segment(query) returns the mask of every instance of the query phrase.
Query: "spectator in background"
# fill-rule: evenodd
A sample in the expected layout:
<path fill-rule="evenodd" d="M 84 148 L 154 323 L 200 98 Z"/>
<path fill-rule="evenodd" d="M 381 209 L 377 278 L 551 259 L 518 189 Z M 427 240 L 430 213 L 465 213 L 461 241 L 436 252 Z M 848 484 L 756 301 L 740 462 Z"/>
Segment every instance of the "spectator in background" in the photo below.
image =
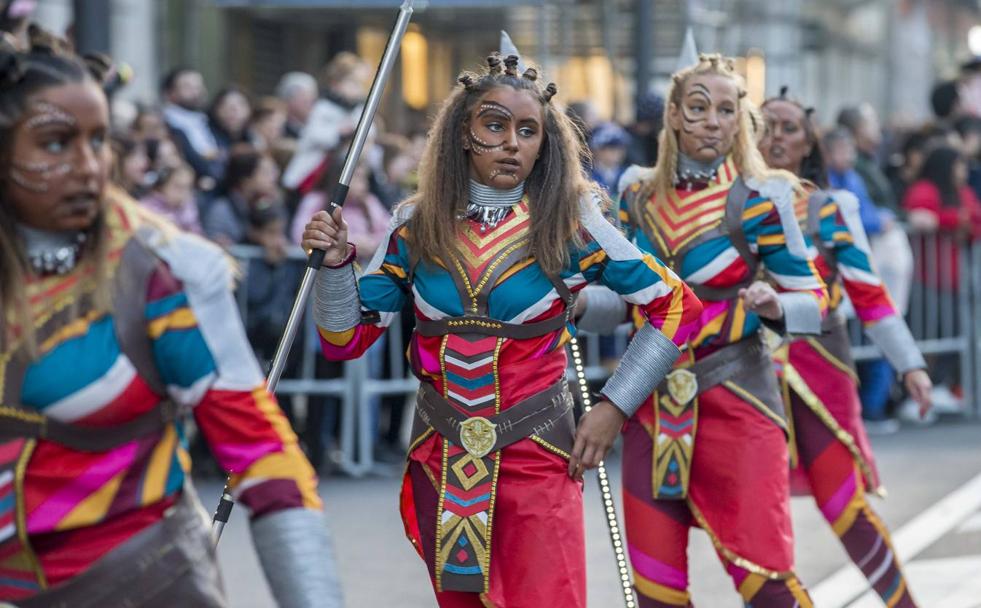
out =
<path fill-rule="evenodd" d="M 276 88 L 276 95 L 286 106 L 286 120 L 283 131 L 284 136 L 294 140 L 299 139 L 318 96 L 318 89 L 316 79 L 309 74 L 302 72 L 290 72 L 282 76 Z"/>
<path fill-rule="evenodd" d="M 254 108 L 247 128 L 256 148 L 274 155 L 283 150 L 282 142 L 286 139 L 283 134 L 287 120 L 286 105 L 277 98 L 273 97 L 265 97 L 259 101 Z"/>
<path fill-rule="evenodd" d="M 869 195 L 864 181 L 855 168 L 857 151 L 851 132 L 843 127 L 838 127 L 825 135 L 823 142 L 828 168 L 828 181 L 831 188 L 849 191 L 858 198 L 861 221 L 870 240 L 873 261 L 888 291 L 893 297 L 899 312 L 904 313 L 908 304 L 912 267 L 912 251 L 891 210 L 877 208 Z M 860 379 L 860 394 L 863 414 L 869 433 L 886 433 L 898 430 L 898 423 L 888 418 L 886 413 L 892 389 L 895 383 L 895 372 L 884 358 L 862 362 L 857 366 Z M 863 134 L 867 143 L 872 134 L 866 130 Z"/>
<path fill-rule="evenodd" d="M 337 147 L 342 138 L 352 133 L 356 128 L 363 104 L 367 96 L 372 73 L 371 66 L 351 52 L 341 52 L 326 65 L 323 75 L 324 95 L 314 105 L 298 142 L 296 152 L 284 172 L 283 183 L 287 188 L 305 194 L 315 187 L 326 168 L 328 154 Z"/>
<path fill-rule="evenodd" d="M 917 256 L 924 261 L 934 260 L 932 265 L 928 262 L 922 264 L 920 280 L 930 289 L 938 291 L 942 302 L 951 302 L 941 310 L 953 310 L 954 319 L 959 316 L 957 295 L 960 288 L 960 246 L 966 240 L 974 240 L 981 237 L 981 204 L 968 184 L 968 164 L 959 150 L 949 146 L 941 146 L 931 151 L 925 160 L 918 179 L 908 190 L 903 202 L 908 212 L 909 223 L 912 230 L 939 234 L 941 238 L 918 241 Z M 932 395 L 938 413 L 962 412 L 962 406 L 959 367 L 951 357 L 942 357 L 933 367 L 939 372 L 938 383 Z M 938 323 L 937 319 L 926 319 L 927 323 Z"/>
<path fill-rule="evenodd" d="M 203 235 L 194 188 L 194 172 L 187 164 L 182 163 L 171 167 L 167 167 L 159 171 L 149 193 L 140 200 L 141 204 L 165 217 L 181 229 L 199 235 Z"/>
<path fill-rule="evenodd" d="M 954 127 L 960 137 L 961 143 L 960 147 L 968 168 L 967 182 L 977 198 L 981 199 L 981 118 L 970 116 L 963 116 L 954 122 Z"/>
<path fill-rule="evenodd" d="M 592 179 L 602 186 L 608 194 L 615 197 L 618 192 L 618 184 L 620 179 L 627 167 L 627 153 L 630 142 L 630 137 L 626 130 L 614 122 L 606 122 L 598 124 L 593 130 L 590 142 L 590 148 L 592 152 L 592 162 L 591 175 Z"/>
<path fill-rule="evenodd" d="M 208 205 L 204 215 L 204 229 L 207 236 L 223 246 L 242 243 L 246 240 L 249 214 L 260 204 L 272 204 L 281 200 L 278 186 L 279 170 L 272 158 L 247 144 L 242 144 L 232 149 L 229 158 L 224 180 L 217 197 Z"/>
<path fill-rule="evenodd" d="M 138 108 L 137 114 L 130 128 L 131 136 L 140 141 L 154 140 L 158 141 L 169 137 L 168 131 L 161 112 L 159 109 L 144 106 Z"/>
<path fill-rule="evenodd" d="M 930 139 L 925 131 L 921 130 L 906 134 L 898 152 L 892 155 L 887 173 L 894 193 L 897 195 L 898 200 L 902 201 L 906 191 L 917 177 L 926 155 L 928 143 Z"/>
<path fill-rule="evenodd" d="M 932 150 L 925 160 L 918 179 L 908 190 L 903 203 L 909 213 L 911 226 L 922 231 L 935 231 L 975 238 L 981 237 L 981 203 L 968 183 L 968 164 L 963 154 L 953 147 L 943 146 Z M 927 273 L 935 277 L 939 275 L 927 269 Z M 956 282 L 946 287 L 956 287 Z"/>
<path fill-rule="evenodd" d="M 631 142 L 628 150 L 627 163 L 639 165 L 645 167 L 653 167 L 657 162 L 657 154 L 658 136 L 663 126 L 664 100 L 662 96 L 652 91 L 647 91 L 637 100 L 636 115 L 636 122 L 628 128 L 631 136 Z"/>
<path fill-rule="evenodd" d="M 202 110 L 207 96 L 207 92 L 202 75 L 194 69 L 180 67 L 173 70 L 166 75 L 162 82 L 161 91 L 164 100 L 163 111 L 164 120 L 183 158 L 190 164 L 198 178 L 202 190 L 212 190 L 221 176 L 222 166 L 218 144 L 210 127 L 208 117 Z"/>
<path fill-rule="evenodd" d="M 961 115 L 963 110 L 961 104 L 957 81 L 953 80 L 939 82 L 933 87 L 930 97 L 930 103 L 934 114 L 938 121 L 943 124 L 948 124 Z"/>
<path fill-rule="evenodd" d="M 209 126 L 219 150 L 219 157 L 222 167 L 218 177 L 220 182 L 230 149 L 237 144 L 251 143 L 250 135 L 247 129 L 252 112 L 251 103 L 242 89 L 235 85 L 231 85 L 220 90 L 213 99 L 207 113 Z"/>
<path fill-rule="evenodd" d="M 149 139 L 144 142 L 147 154 L 150 164 L 150 168 L 148 178 L 148 182 L 154 180 L 153 174 L 162 169 L 168 167 L 172 167 L 184 162 L 176 145 L 170 137 L 167 136 L 159 140 Z"/>
<path fill-rule="evenodd" d="M 246 243 L 261 247 L 264 252 L 263 257 L 250 259 L 246 268 L 246 302 L 249 313 L 246 318 L 246 332 L 260 362 L 267 362 L 272 359 L 291 309 L 296 285 L 299 279 L 298 266 L 285 263 L 288 245 L 285 235 L 286 220 L 283 208 L 276 204 L 261 204 L 249 211 L 246 235 Z"/>
<path fill-rule="evenodd" d="M 145 194 L 148 183 L 148 175 L 150 171 L 150 162 L 144 142 L 125 135 L 117 134 L 112 137 L 113 161 L 112 180 L 132 197 L 138 199 Z"/>
<path fill-rule="evenodd" d="M 344 207 L 343 216 L 348 225 L 348 240 L 355 245 L 359 261 L 366 264 L 374 254 L 389 226 L 391 214 L 376 196 L 370 191 L 368 170 L 362 165 L 355 170 Z M 343 161 L 343 155 L 337 154 L 319 187 L 304 196 L 294 217 L 290 232 L 291 241 L 298 244 L 302 241 L 302 236 L 306 225 L 315 213 L 325 209 L 328 203 L 329 191 L 337 181 Z"/>
<path fill-rule="evenodd" d="M 891 210 L 896 216 L 900 215 L 900 207 L 888 179 L 879 166 L 878 155 L 882 140 L 882 131 L 877 114 L 870 104 L 864 103 L 857 106 L 844 107 L 837 116 L 837 124 L 851 131 L 857 153 L 855 163 L 855 169 L 864 182 L 872 202 L 880 209 Z"/>
<path fill-rule="evenodd" d="M 822 141 L 823 147 L 827 161 L 829 187 L 846 190 L 854 194 L 859 199 L 861 220 L 866 233 L 871 236 L 881 232 L 883 222 L 879 210 L 873 202 L 861 177 L 855 169 L 856 155 L 856 149 L 853 138 L 849 130 L 839 127 L 826 133 Z"/>

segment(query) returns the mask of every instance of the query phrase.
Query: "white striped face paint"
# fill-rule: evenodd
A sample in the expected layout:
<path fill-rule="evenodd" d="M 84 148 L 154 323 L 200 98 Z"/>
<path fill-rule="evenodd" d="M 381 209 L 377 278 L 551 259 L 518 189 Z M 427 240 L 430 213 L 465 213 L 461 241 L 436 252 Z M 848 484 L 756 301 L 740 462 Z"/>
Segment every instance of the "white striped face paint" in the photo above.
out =
<path fill-rule="evenodd" d="M 61 231 L 84 230 L 91 226 L 101 209 L 103 192 L 108 179 L 110 152 L 106 141 L 108 130 L 108 104 L 100 87 L 92 80 L 49 87 L 35 94 L 12 134 L 11 159 L 2 170 L 11 178 L 4 194 L 5 203 L 10 204 L 18 220 L 34 228 Z"/>
<path fill-rule="evenodd" d="M 482 184 L 500 189 L 510 189 L 523 182 L 532 171 L 544 140 L 544 111 L 541 103 L 531 91 L 518 90 L 508 86 L 499 86 L 488 91 L 472 110 L 466 125 L 465 148 L 469 152 L 471 176 Z"/>

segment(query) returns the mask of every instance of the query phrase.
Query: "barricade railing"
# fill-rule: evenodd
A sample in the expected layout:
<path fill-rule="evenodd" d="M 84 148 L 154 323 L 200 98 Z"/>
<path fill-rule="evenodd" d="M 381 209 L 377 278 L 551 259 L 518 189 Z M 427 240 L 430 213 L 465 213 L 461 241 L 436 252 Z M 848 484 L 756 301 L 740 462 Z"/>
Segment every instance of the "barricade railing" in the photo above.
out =
<path fill-rule="evenodd" d="M 955 357 L 966 413 L 978 416 L 975 378 L 981 376 L 981 314 L 977 313 L 981 298 L 981 245 L 967 243 L 954 236 L 935 234 L 909 234 L 914 256 L 914 264 L 906 317 L 918 346 L 934 365 L 951 366 L 942 357 Z M 340 401 L 340 427 L 337 447 L 340 455 L 339 466 L 346 473 L 357 476 L 368 473 L 374 465 L 373 450 L 378 424 L 374 399 L 389 395 L 405 396 L 408 409 L 418 384 L 405 359 L 405 336 L 401 320 L 397 317 L 387 330 L 381 356 L 387 359 L 389 373 L 382 377 L 372 374 L 368 356 L 344 363 L 342 375 L 336 378 L 318 378 L 316 361 L 322 356 L 316 326 L 308 309 L 302 335 L 297 340 L 298 364 L 288 368 L 279 384 L 278 394 L 293 396 L 294 407 L 301 412 L 306 410 L 308 397 L 314 395 L 332 396 Z M 608 377 L 629 341 L 629 327 L 625 325 L 607 338 L 581 331 L 587 380 L 598 383 Z M 863 361 L 882 357 L 877 348 L 864 337 L 860 322 L 851 317 L 849 324 L 855 360 Z M 263 249 L 253 246 L 235 246 L 229 251 L 240 263 L 243 283 L 248 281 L 250 265 L 263 259 Z M 295 246 L 288 253 L 285 264 L 296 265 L 299 274 L 306 259 L 304 252 Z M 237 298 L 244 321 L 248 319 L 249 309 L 246 289 L 238 289 Z M 930 369 L 937 381 L 947 369 Z M 283 285 L 282 289 L 293 293 L 297 285 Z M 404 416 L 406 426 L 412 417 Z"/>
<path fill-rule="evenodd" d="M 339 399 L 339 430 L 336 447 L 339 454 L 338 467 L 347 474 L 360 476 L 370 472 L 374 465 L 373 451 L 377 429 L 377 415 L 370 405 L 373 398 L 389 395 L 413 395 L 418 387 L 418 380 L 410 373 L 405 358 L 403 343 L 403 328 L 397 316 L 383 338 L 383 356 L 387 359 L 389 372 L 384 378 L 371 376 L 368 356 L 343 363 L 341 376 L 336 378 L 317 378 L 317 359 L 322 356 L 317 329 L 310 311 L 312 299 L 304 319 L 304 329 L 293 348 L 298 351 L 298 363 L 287 368 L 277 388 L 278 395 L 292 395 L 294 409 L 300 416 L 308 411 L 308 397 L 314 395 L 330 396 Z M 264 251 L 258 246 L 236 245 L 229 250 L 240 266 L 242 286 L 249 280 L 250 266 L 264 259 Z M 294 294 L 306 260 L 306 254 L 298 247 L 291 247 L 283 263 L 297 267 L 297 284 L 282 285 L 281 289 Z M 235 293 L 244 322 L 248 321 L 249 311 L 247 289 L 241 288 Z"/>

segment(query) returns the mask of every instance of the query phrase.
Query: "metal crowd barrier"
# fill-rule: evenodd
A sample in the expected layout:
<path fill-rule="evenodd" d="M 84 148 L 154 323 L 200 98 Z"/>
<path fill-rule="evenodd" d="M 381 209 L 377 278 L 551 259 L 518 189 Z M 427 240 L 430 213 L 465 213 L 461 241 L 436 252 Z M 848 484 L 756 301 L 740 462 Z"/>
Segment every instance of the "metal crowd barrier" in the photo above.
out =
<path fill-rule="evenodd" d="M 369 403 L 372 398 L 387 395 L 403 395 L 408 398 L 416 392 L 418 381 L 409 371 L 404 352 L 402 326 L 397 318 L 386 332 L 384 349 L 391 373 L 385 378 L 370 378 L 368 359 L 364 357 L 342 363 L 344 373 L 338 378 L 316 378 L 316 359 L 322 356 L 315 323 L 308 307 L 304 320 L 304 329 L 293 348 L 299 352 L 299 363 L 294 374 L 289 368 L 278 384 L 277 395 L 294 395 L 293 404 L 299 418 L 308 410 L 308 397 L 312 395 L 334 396 L 340 400 L 340 426 L 337 446 L 340 456 L 338 467 L 351 476 L 361 476 L 370 472 L 374 466 L 373 452 L 377 423 Z M 263 258 L 263 250 L 256 246 L 238 245 L 230 248 L 230 253 L 239 263 L 242 284 L 248 281 L 250 264 Z M 306 261 L 306 255 L 298 246 L 289 250 L 285 263 L 294 265 L 298 268 L 297 283 Z M 238 289 L 236 296 L 244 323 L 248 318 L 247 295 L 245 289 Z M 294 294 L 298 285 L 283 285 L 282 289 Z"/>
<path fill-rule="evenodd" d="M 975 378 L 981 375 L 981 314 L 977 314 L 981 300 L 981 243 L 967 244 L 951 236 L 932 234 L 909 234 L 914 257 L 914 266 L 906 318 L 919 347 L 935 364 L 940 356 L 956 357 L 966 414 L 979 415 Z M 405 396 L 407 412 L 419 383 L 409 370 L 405 357 L 402 326 L 397 318 L 386 333 L 384 351 L 391 372 L 384 378 L 371 377 L 367 357 L 343 363 L 343 376 L 329 379 L 316 377 L 316 360 L 320 355 L 320 345 L 311 313 L 305 316 L 305 329 L 297 344 L 300 360 L 295 374 L 287 373 L 279 383 L 278 393 L 294 395 L 294 408 L 305 411 L 307 396 L 328 395 L 340 399 L 339 467 L 346 473 L 357 476 L 370 472 L 374 465 L 373 450 L 377 424 L 370 402 L 373 398 L 389 395 Z M 587 380 L 600 383 L 611 373 L 615 359 L 624 351 L 629 339 L 629 326 L 622 326 L 614 335 L 604 338 L 581 331 Z M 853 318 L 849 322 L 854 354 L 857 361 L 879 358 L 882 354 L 863 336 L 860 322 Z M 230 252 L 240 263 L 243 281 L 248 281 L 249 265 L 263 257 L 262 249 L 252 246 L 234 246 Z M 302 250 L 295 248 L 289 252 L 286 263 L 302 268 L 306 258 Z M 249 315 L 244 289 L 239 289 L 237 296 L 244 321 Z M 954 280 L 954 255 L 938 255 L 938 251 L 957 251 L 958 281 Z M 412 416 L 403 416 L 405 437 Z M 282 286 L 293 294 L 295 285 Z"/>

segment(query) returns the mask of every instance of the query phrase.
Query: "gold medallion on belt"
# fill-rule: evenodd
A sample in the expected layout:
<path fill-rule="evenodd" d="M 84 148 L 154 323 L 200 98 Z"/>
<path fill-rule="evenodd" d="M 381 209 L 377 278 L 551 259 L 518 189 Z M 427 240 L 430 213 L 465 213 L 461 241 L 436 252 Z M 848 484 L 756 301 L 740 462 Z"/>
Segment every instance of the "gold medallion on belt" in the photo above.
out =
<path fill-rule="evenodd" d="M 491 452 L 497 440 L 496 424 L 483 417 L 478 416 L 467 419 L 459 423 L 460 444 L 473 458 L 482 458 Z"/>
<path fill-rule="evenodd" d="M 686 404 L 693 400 L 698 394 L 698 382 L 696 374 L 688 369 L 676 369 L 667 375 L 666 380 L 667 388 L 668 392 L 674 401 L 680 405 Z"/>

